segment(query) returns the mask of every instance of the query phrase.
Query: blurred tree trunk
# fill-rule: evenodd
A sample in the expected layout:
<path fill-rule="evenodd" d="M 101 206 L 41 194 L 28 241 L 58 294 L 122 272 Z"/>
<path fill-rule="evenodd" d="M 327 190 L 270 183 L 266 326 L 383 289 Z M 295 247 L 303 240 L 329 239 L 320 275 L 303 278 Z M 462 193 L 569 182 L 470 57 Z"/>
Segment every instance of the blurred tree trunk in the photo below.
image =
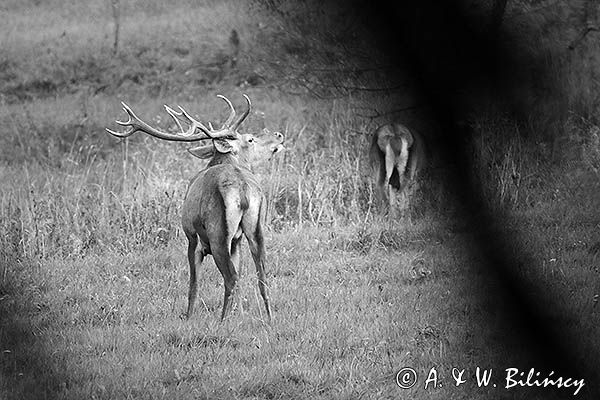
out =
<path fill-rule="evenodd" d="M 586 0 L 585 7 L 585 14 L 584 16 L 585 20 L 584 22 L 585 26 L 569 46 L 569 50 L 574 50 L 584 39 L 587 35 L 589 33 L 593 31 L 600 31 L 600 27 L 598 25 L 598 4 L 597 0 Z"/>
<path fill-rule="evenodd" d="M 111 4 L 113 17 L 114 27 L 114 33 L 113 52 L 113 56 L 116 56 L 118 53 L 119 40 L 120 20 L 120 7 L 119 0 L 111 0 Z"/>
<path fill-rule="evenodd" d="M 494 40 L 497 40 L 500 30 L 505 12 L 508 0 L 495 0 L 494 3 L 491 16 L 491 20 L 490 29 Z"/>

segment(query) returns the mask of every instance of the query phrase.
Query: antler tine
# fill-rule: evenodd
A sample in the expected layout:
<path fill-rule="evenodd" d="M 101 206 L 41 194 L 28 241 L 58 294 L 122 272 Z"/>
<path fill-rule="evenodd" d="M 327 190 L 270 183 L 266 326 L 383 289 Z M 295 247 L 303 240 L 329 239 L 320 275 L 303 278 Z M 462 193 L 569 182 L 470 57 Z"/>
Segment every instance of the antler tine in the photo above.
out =
<path fill-rule="evenodd" d="M 251 108 L 251 102 L 249 98 L 246 94 L 243 94 L 244 98 L 245 98 L 247 103 L 247 107 L 246 111 L 242 114 L 238 120 L 233 126 L 232 130 L 235 131 L 247 117 L 249 115 Z"/>
<path fill-rule="evenodd" d="M 122 121 L 116 120 L 115 122 L 119 125 L 124 126 L 128 126 L 130 127 L 123 132 L 114 131 L 108 128 L 105 128 L 106 131 L 112 135 L 121 138 L 125 138 L 130 136 L 138 130 L 132 125 L 133 119 L 137 119 L 137 118 L 129 106 L 125 102 L 121 102 L 124 111 L 127 113 L 128 119 L 127 121 Z"/>
<path fill-rule="evenodd" d="M 230 100 L 223 95 L 219 94 L 216 96 L 224 100 L 229 106 L 231 110 L 230 114 L 226 121 L 222 125 L 221 129 L 229 128 L 234 119 L 236 115 L 235 109 L 234 108 Z"/>
<path fill-rule="evenodd" d="M 188 131 L 189 132 L 193 127 L 194 129 L 199 128 L 204 133 L 209 137 L 207 138 L 215 139 L 227 137 L 231 135 L 228 129 L 216 130 L 212 129 L 212 124 L 210 129 L 204 126 L 203 124 L 196 120 L 180 106 L 177 106 L 183 115 L 192 125 Z"/>
<path fill-rule="evenodd" d="M 167 105 L 165 103 L 164 107 L 167 112 L 176 123 L 182 133 L 185 132 L 185 131 L 178 117 L 182 115 L 182 113 L 176 111 Z"/>
<path fill-rule="evenodd" d="M 167 106 L 165 106 L 170 115 L 174 118 L 181 129 L 182 134 L 186 136 L 191 136 L 198 128 L 205 134 L 209 137 L 211 137 L 209 133 L 209 129 L 205 127 L 202 123 L 193 118 L 182 106 L 177 106 L 180 111 L 178 112 L 174 110 Z M 184 116 L 191 125 L 186 132 L 183 130 L 179 121 L 178 117 L 182 117 L 180 116 Z"/>
<path fill-rule="evenodd" d="M 135 131 L 133 128 L 130 128 L 123 132 L 119 132 L 112 130 L 108 128 L 105 128 L 106 131 L 112 135 L 116 137 L 123 138 L 125 138 L 132 135 Z M 118 122 L 120 121 L 115 121 Z"/>
<path fill-rule="evenodd" d="M 128 121 L 116 121 L 117 124 L 128 127 L 124 132 L 118 132 L 110 129 L 106 129 L 109 134 L 120 138 L 124 138 L 130 136 L 137 131 L 141 131 L 157 138 L 170 141 L 192 142 L 213 138 L 209 134 L 207 128 L 197 121 L 192 118 L 180 107 L 182 114 L 167 106 L 165 107 L 170 116 L 175 120 L 181 131 L 181 134 L 174 134 L 162 131 L 151 126 L 136 116 L 132 109 L 126 103 L 122 102 L 123 109 L 128 115 Z M 183 114 L 192 124 L 188 130 L 184 131 L 182 126 L 178 119 Z M 195 133 L 198 128 L 200 132 Z"/>

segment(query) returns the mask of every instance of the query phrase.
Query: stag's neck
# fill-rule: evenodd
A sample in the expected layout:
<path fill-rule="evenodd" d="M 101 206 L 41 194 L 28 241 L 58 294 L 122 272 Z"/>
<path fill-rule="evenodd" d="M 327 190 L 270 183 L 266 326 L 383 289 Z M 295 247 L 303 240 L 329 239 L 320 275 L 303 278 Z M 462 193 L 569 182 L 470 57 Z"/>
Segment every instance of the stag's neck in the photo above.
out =
<path fill-rule="evenodd" d="M 251 171 L 252 170 L 249 164 L 243 160 L 237 155 L 229 153 L 224 154 L 222 153 L 215 152 L 215 154 L 208 164 L 207 168 L 218 165 L 222 165 L 227 164 L 238 166 L 247 169 Z"/>

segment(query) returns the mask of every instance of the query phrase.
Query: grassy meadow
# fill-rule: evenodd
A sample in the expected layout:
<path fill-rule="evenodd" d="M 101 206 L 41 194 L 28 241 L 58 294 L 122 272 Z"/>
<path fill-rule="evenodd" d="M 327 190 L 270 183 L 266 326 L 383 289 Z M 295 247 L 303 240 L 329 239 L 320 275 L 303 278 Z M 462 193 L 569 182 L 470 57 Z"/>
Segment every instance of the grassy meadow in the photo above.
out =
<path fill-rule="evenodd" d="M 294 8 L 290 2 L 170 1 L 120 0 L 116 12 L 109 2 L 7 0 L 0 7 L 0 399 L 388 399 L 495 399 L 573 397 L 574 388 L 503 387 L 506 367 L 535 368 L 545 376 L 562 365 L 538 365 L 518 331 L 487 261 L 491 249 L 480 248 L 482 233 L 468 219 L 433 142 L 430 168 L 412 191 L 408 211 L 394 220 L 377 209 L 367 155 L 370 131 L 395 116 L 420 128 L 428 139 L 436 129 L 425 111 L 413 110 L 393 114 L 397 104 L 409 107 L 417 96 L 409 84 L 399 91 L 387 65 L 372 65 L 380 55 L 366 32 L 335 30 L 337 21 L 352 18 L 328 8 Z M 471 116 L 473 180 L 497 217 L 497 238 L 509 237 L 500 250 L 510 260 L 511 272 L 527 289 L 531 309 L 566 344 L 571 359 L 585 371 L 599 371 L 600 193 L 600 131 L 593 116 L 568 112 L 563 139 L 533 143 L 513 134 L 523 128 L 505 115 L 494 111 Z M 169 123 L 162 104 L 180 104 L 202 121 L 223 122 L 228 109 L 215 95 L 224 94 L 240 109 L 246 92 L 252 100 L 253 112 L 241 128 L 252 133 L 264 127 L 284 133 L 287 152 L 259 170 L 268 202 L 267 267 L 274 322 L 267 325 L 247 245 L 242 256 L 241 306 L 223 323 L 218 322 L 224 294 L 222 278 L 209 256 L 200 269 L 198 311 L 191 320 L 180 319 L 187 303 L 188 271 L 185 236 L 180 227 L 180 209 L 189 179 L 204 165 L 185 151 L 189 145 L 163 142 L 138 134 L 122 142 L 103 131 L 125 117 L 119 102 L 126 101 L 140 117 L 166 129 Z M 418 373 L 417 385 L 401 390 L 396 373 L 409 366 Z M 494 386 L 477 386 L 476 368 L 493 369 Z M 600 386 L 588 374 L 578 397 L 589 398 Z M 465 369 L 466 384 L 455 387 L 452 368 Z M 300 11 L 321 28 L 310 29 L 294 18 Z M 439 379 L 424 385 L 434 367 Z M 544 125 L 532 114 L 532 126 Z M 115 22 L 120 28 L 115 48 Z"/>

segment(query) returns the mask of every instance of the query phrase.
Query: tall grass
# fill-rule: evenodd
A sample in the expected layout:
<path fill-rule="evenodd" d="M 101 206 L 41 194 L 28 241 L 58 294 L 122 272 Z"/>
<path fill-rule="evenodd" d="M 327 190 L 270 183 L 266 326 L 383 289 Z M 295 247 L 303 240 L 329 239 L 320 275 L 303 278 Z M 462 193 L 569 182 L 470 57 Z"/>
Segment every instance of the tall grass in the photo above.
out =
<path fill-rule="evenodd" d="M 25 138 L 26 146 L 16 145 L 9 156 L 14 160 L 3 165 L 2 176 L 8 184 L 0 188 L 0 200 L 3 205 L 1 229 L 4 248 L 19 252 L 19 257 L 80 256 L 96 251 L 126 252 L 149 245 L 155 245 L 178 237 L 179 211 L 188 181 L 203 164 L 182 151 L 186 147 L 144 138 L 118 143 L 96 127 L 88 139 L 75 139 L 72 134 L 47 136 L 43 131 L 60 130 L 51 125 L 74 126 L 79 117 L 76 113 L 71 121 L 63 121 L 63 114 L 49 116 L 41 121 L 30 121 L 28 116 L 11 117 L 15 128 L 6 141 L 16 143 Z M 297 114 L 277 116 L 288 121 L 285 129 L 287 152 L 270 164 L 257 170 L 263 177 L 271 217 L 276 228 L 308 224 L 319 226 L 330 226 L 348 223 L 361 223 L 373 218 L 376 211 L 373 207 L 373 185 L 365 151 L 368 141 L 367 128 L 354 120 L 352 109 L 344 101 L 330 105 L 305 106 L 302 115 L 314 122 L 304 123 Z M 77 134 L 86 136 L 87 125 Z M 248 121 L 250 131 L 257 121 Z M 32 129 L 32 124 L 40 124 L 40 128 Z M 212 108 L 219 104 L 214 98 Z M 90 115 L 89 119 L 93 120 L 98 116 Z"/>
<path fill-rule="evenodd" d="M 188 180 L 201 165 L 184 152 L 184 146 L 163 144 L 153 140 L 136 138 L 119 145 L 102 131 L 119 117 L 118 100 L 124 100 L 157 124 L 166 127 L 165 116 L 158 112 L 161 103 L 182 104 L 203 119 L 220 120 L 225 112 L 213 94 L 224 93 L 235 100 L 243 90 L 252 96 L 256 113 L 244 127 L 250 131 L 265 126 L 285 132 L 288 151 L 270 167 L 262 168 L 272 222 L 275 229 L 305 225 L 328 226 L 369 221 L 378 211 L 373 206 L 373 183 L 366 158 L 367 136 L 376 124 L 359 116 L 357 110 L 366 105 L 385 108 L 402 96 L 362 93 L 334 100 L 311 98 L 308 91 L 292 94 L 250 86 L 243 78 L 274 70 L 267 58 L 268 50 L 278 51 L 284 59 L 308 60 L 308 53 L 292 44 L 302 45 L 302 30 L 312 39 L 324 35 L 327 51 L 335 51 L 336 36 L 312 21 L 304 23 L 291 12 L 281 14 L 295 20 L 288 34 L 278 25 L 264 27 L 265 14 L 253 6 L 239 12 L 231 1 L 192 3 L 183 0 L 170 7 L 156 1 L 143 6 L 137 1 L 121 1 L 123 20 L 121 53 L 114 59 L 110 55 L 111 14 L 108 2 L 88 9 L 76 2 L 55 8 L 54 3 L 21 3 L 5 8 L 16 17 L 1 28 L 6 46 L 2 84 L 6 93 L 0 110 L 2 175 L 9 184 L 0 188 L 3 207 L 2 231 L 6 248 L 26 256 L 82 255 L 92 248 L 123 251 L 178 236 L 178 210 Z M 470 120 L 473 179 L 491 207 L 513 208 L 535 202 L 536 190 L 545 186 L 536 170 L 547 169 L 544 134 L 530 134 L 537 127 L 552 124 L 531 114 L 537 122 L 529 127 L 499 112 L 488 112 Z M 567 132 L 578 132 L 567 139 L 591 169 L 597 168 L 593 118 L 560 120 Z M 440 214 L 449 201 L 441 191 L 434 192 L 444 178 L 434 174 L 423 181 L 413 200 L 412 215 Z M 243 41 L 240 68 L 223 78 L 210 72 L 225 48 L 230 29 L 238 30 Z M 277 31 L 283 37 L 279 44 L 256 41 Z M 25 35 L 21 34 L 29 24 L 40 28 Z M 512 29 L 525 29 L 513 19 Z M 206 25 L 193 23 L 200 16 Z M 248 40 L 258 44 L 250 48 Z M 40 47 L 47 49 L 38 56 Z"/>

